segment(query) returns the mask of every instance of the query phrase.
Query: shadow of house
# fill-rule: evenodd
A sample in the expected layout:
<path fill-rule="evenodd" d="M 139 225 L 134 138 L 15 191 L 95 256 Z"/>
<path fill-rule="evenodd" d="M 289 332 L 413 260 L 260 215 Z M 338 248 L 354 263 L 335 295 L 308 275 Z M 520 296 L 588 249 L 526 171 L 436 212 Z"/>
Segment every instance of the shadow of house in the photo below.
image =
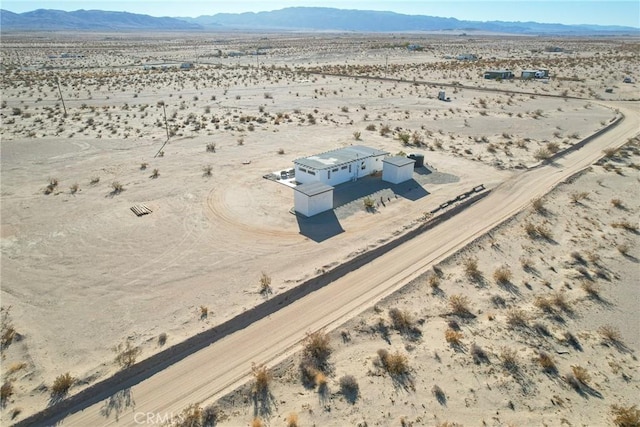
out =
<path fill-rule="evenodd" d="M 306 217 L 302 214 L 296 213 L 296 218 L 298 225 L 301 234 L 317 243 L 324 241 L 337 235 L 344 231 L 334 211 L 330 210 L 310 217 Z"/>

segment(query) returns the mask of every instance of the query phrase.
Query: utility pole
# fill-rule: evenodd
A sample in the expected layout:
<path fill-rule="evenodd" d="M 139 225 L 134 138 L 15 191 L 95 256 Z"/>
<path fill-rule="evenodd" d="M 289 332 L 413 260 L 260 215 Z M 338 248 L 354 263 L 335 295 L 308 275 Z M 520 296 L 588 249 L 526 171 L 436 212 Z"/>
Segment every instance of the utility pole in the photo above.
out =
<path fill-rule="evenodd" d="M 67 116 L 67 112 L 63 97 L 61 90 L 60 83 L 59 85 L 59 80 L 56 76 L 56 81 L 58 89 L 59 89 L 60 99 L 61 99 L 64 111 L 64 115 L 65 117 Z"/>

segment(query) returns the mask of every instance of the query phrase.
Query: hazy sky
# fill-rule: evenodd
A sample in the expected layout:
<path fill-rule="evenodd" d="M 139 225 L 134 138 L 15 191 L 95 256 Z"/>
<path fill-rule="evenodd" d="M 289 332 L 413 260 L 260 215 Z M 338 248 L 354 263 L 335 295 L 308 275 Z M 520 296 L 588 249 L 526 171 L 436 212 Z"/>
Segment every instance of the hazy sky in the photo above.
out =
<path fill-rule="evenodd" d="M 408 14 L 418 14 L 481 21 L 495 20 L 510 21 L 533 21 L 551 23 L 617 25 L 640 27 L 640 0 L 602 0 L 598 1 L 570 0 L 551 1 L 547 0 L 400 0 L 208 0 L 131 0 L 127 1 L 89 0 L 0 0 L 1 8 L 18 13 L 43 8 L 71 11 L 81 9 L 94 9 L 140 13 L 155 16 L 175 16 L 194 17 L 224 12 L 234 13 L 268 11 L 294 6 L 320 6 L 346 9 L 385 10 Z"/>

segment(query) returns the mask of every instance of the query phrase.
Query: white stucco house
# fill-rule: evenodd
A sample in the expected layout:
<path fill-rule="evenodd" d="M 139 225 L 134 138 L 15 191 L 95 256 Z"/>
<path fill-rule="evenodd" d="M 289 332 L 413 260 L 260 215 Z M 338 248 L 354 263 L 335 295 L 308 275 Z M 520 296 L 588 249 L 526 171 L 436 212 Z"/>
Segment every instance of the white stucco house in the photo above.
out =
<path fill-rule="evenodd" d="M 358 145 L 354 145 L 294 160 L 296 182 L 303 184 L 318 182 L 332 186 L 360 178 L 383 170 L 383 158 L 390 153 L 369 147 Z"/>
<path fill-rule="evenodd" d="M 410 158 L 399 156 L 394 157 L 388 157 L 383 160 L 383 165 L 382 180 L 394 184 L 398 184 L 412 179 L 414 168 L 415 160 Z"/>
<path fill-rule="evenodd" d="M 295 211 L 305 216 L 310 217 L 323 212 L 333 209 L 333 193 L 334 187 L 320 182 L 310 182 L 308 183 L 299 185 L 294 188 L 294 207 Z"/>

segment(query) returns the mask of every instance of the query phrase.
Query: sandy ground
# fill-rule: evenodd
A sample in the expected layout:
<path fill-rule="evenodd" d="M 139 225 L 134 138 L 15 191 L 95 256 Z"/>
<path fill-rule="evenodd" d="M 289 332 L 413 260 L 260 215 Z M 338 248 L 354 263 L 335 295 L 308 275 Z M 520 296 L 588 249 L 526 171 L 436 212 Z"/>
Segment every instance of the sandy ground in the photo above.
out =
<path fill-rule="evenodd" d="M 67 371 L 79 379 L 70 394 L 118 370 L 114 347 L 127 341 L 141 350 L 141 359 L 264 301 L 258 285 L 262 271 L 271 277 L 274 292 L 281 292 L 418 224 L 424 212 L 481 183 L 493 187 L 519 169 L 535 164 L 541 151 L 562 149 L 605 126 L 617 113 L 599 104 L 598 99 L 637 99 L 637 85 L 621 84 L 623 76 L 638 76 L 638 64 L 632 57 L 635 40 L 617 40 L 598 43 L 563 42 L 572 53 L 544 53 L 551 40 L 505 41 L 491 38 L 462 44 L 455 38 L 432 41 L 425 52 L 408 53 L 397 40 L 359 37 L 332 40 L 270 35 L 268 56 L 228 57 L 227 53 L 255 46 L 255 37 L 222 37 L 210 45 L 187 38 L 167 42 L 160 36 L 126 42 L 98 36 L 81 41 L 75 35 L 55 34 L 26 45 L 20 35 L 3 36 L 1 187 L 3 333 L 13 329 L 17 334 L 2 350 L 3 380 L 14 387 L 1 416 L 17 420 L 46 406 L 54 378 Z M 372 214 L 356 209 L 339 218 L 343 232 L 321 240 L 301 233 L 303 227 L 289 211 L 294 201 L 289 187 L 261 178 L 268 172 L 291 167 L 292 159 L 355 143 L 387 150 L 423 153 L 435 170 L 456 178 L 445 182 L 420 184 L 430 194 L 416 200 L 400 197 Z M 556 78 L 543 82 L 489 82 L 481 78 L 481 71 L 500 59 L 510 67 L 548 66 Z M 438 85 L 414 85 L 412 79 L 589 98 L 585 100 L 446 88 L 452 102 L 436 101 Z M 193 70 L 145 71 L 141 65 L 197 60 L 184 45 L 197 46 L 200 62 Z M 392 77 L 406 82 L 381 81 L 305 74 L 316 71 Z M 471 63 L 444 58 L 470 48 L 489 59 Z M 47 59 L 47 55 L 61 53 L 60 39 L 66 51 L 83 52 L 83 59 Z M 128 208 L 143 202 L 154 212 L 138 218 Z M 621 277 L 638 266 L 622 263 L 608 268 Z M 619 179 L 633 191 L 635 168 Z M 630 203 L 627 211 L 608 209 L 606 215 L 638 213 Z M 154 157 L 166 139 L 166 130 L 172 136 L 161 157 Z M 59 182 L 50 194 L 43 194 L 52 177 Z M 556 216 L 572 218 L 573 212 L 558 209 Z M 123 185 L 125 191 L 113 192 L 114 181 Z M 60 101 L 56 78 L 60 79 L 64 107 Z M 598 324 L 580 324 L 579 329 L 594 329 Z M 387 136 L 378 132 L 387 125 L 391 131 Z M 633 330 L 622 330 L 627 343 Z M 161 345 L 157 337 L 164 333 L 168 339 Z M 524 250 L 514 246 L 517 260 Z M 206 58 L 221 49 L 223 56 Z M 165 130 L 163 103 L 169 123 Z M 631 255 L 636 246 L 630 234 Z M 205 150 L 213 142 L 215 153 Z M 202 172 L 210 164 L 211 176 Z"/>

